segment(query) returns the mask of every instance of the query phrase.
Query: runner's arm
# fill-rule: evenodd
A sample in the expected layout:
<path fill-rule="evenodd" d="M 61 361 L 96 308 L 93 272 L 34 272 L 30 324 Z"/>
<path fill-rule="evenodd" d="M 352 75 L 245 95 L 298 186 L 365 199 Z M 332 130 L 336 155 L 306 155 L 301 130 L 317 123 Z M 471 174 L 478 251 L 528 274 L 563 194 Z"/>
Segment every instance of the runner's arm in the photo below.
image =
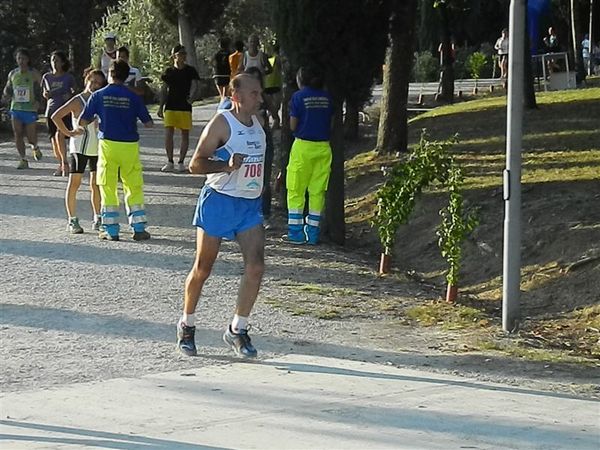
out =
<path fill-rule="evenodd" d="M 63 135 L 71 137 L 75 135 L 72 130 L 69 130 L 66 126 L 63 120 L 64 117 L 71 114 L 75 117 L 80 115 L 82 111 L 81 105 L 79 101 L 76 97 L 73 97 L 52 114 L 51 119 L 55 124 L 57 128 Z"/>
<path fill-rule="evenodd" d="M 245 155 L 237 154 L 232 155 L 229 161 L 215 161 L 210 159 L 214 154 L 216 150 L 229 140 L 230 131 L 227 122 L 221 115 L 216 115 L 209 123 L 203 131 L 189 165 L 189 171 L 194 174 L 204 174 L 226 172 L 232 172 L 240 168 Z"/>
<path fill-rule="evenodd" d="M 2 101 L 8 103 L 9 103 L 12 98 L 13 94 L 12 81 L 12 72 L 11 72 L 8 77 L 7 81 L 2 93 Z"/>

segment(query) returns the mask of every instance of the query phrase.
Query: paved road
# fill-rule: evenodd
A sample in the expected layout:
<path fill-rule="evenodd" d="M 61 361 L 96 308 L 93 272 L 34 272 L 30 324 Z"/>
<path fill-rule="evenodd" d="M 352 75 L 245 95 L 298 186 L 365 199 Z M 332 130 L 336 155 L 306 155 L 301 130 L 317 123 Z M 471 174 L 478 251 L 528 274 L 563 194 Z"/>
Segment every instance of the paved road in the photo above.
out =
<path fill-rule="evenodd" d="M 600 444 L 599 403 L 515 387 L 481 383 L 474 380 L 329 358 L 289 355 L 256 363 L 232 362 L 225 365 L 89 384 L 79 384 L 47 391 L 13 393 L 2 397 L 1 448 L 14 449 L 112 448 L 125 449 L 326 449 L 560 449 L 597 450 Z"/>

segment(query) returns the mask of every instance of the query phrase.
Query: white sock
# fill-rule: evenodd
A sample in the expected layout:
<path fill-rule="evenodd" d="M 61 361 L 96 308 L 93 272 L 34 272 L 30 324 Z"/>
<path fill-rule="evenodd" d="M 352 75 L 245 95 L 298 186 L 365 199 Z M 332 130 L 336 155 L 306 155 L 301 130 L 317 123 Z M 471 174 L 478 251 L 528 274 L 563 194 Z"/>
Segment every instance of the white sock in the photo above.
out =
<path fill-rule="evenodd" d="M 231 326 L 231 328 L 234 333 L 239 333 L 241 329 L 242 330 L 247 330 L 248 322 L 248 317 L 240 316 L 236 314 L 233 319 Z"/>
<path fill-rule="evenodd" d="M 195 326 L 195 315 L 193 312 L 192 314 L 188 314 L 184 312 L 181 319 L 181 322 L 185 324 L 186 326 L 191 327 Z"/>

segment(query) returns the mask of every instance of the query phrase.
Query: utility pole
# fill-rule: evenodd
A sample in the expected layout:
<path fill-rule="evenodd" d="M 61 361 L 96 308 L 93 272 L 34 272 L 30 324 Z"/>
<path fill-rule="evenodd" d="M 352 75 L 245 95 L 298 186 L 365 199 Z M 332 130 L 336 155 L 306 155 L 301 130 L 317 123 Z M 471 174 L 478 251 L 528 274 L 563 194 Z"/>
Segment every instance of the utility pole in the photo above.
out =
<path fill-rule="evenodd" d="M 507 103 L 507 127 L 506 168 L 503 174 L 503 195 L 505 203 L 504 234 L 503 265 L 503 298 L 502 319 L 503 331 L 511 332 L 518 328 L 520 300 L 521 241 L 521 167 L 523 111 L 523 102 L 525 23 L 527 0 L 511 0 L 509 26 L 509 68 L 508 79 L 509 89 Z"/>

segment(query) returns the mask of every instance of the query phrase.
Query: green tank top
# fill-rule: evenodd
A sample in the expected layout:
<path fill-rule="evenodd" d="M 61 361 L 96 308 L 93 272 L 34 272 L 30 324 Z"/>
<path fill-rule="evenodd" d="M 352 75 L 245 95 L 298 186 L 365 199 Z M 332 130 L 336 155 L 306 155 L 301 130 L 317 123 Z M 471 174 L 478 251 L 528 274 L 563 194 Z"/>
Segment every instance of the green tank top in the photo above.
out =
<path fill-rule="evenodd" d="M 265 76 L 264 87 L 267 88 L 282 87 L 282 76 L 280 70 L 276 70 L 275 65 L 276 60 L 279 56 L 273 56 L 268 59 L 273 69 L 271 73 Z"/>
<path fill-rule="evenodd" d="M 22 72 L 18 69 L 15 69 L 11 74 L 10 79 L 13 93 L 10 108 L 11 110 L 20 111 L 31 111 L 35 113 L 36 109 L 34 106 L 34 75 L 32 70 L 28 70 L 27 72 Z"/>

